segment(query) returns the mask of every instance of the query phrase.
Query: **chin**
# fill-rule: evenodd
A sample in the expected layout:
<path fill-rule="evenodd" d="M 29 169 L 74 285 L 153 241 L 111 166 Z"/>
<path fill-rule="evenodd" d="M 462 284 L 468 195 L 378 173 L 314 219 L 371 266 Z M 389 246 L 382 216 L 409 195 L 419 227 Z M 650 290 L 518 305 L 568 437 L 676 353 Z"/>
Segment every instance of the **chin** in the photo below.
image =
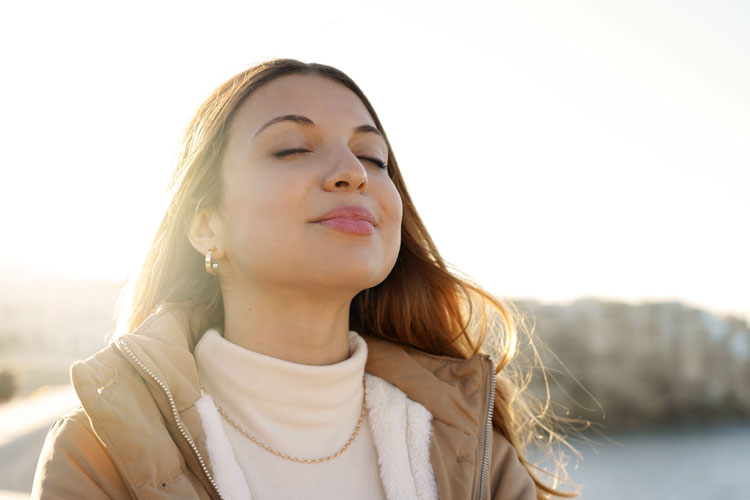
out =
<path fill-rule="evenodd" d="M 306 275 L 313 287 L 317 285 L 330 290 L 337 289 L 357 293 L 362 290 L 376 286 L 384 280 L 390 273 L 393 266 L 388 263 L 377 263 L 370 259 L 350 259 L 333 257 L 323 262 L 319 262 L 318 265 L 307 267 L 304 271 L 300 268 L 299 279 Z"/>
<path fill-rule="evenodd" d="M 379 284 L 388 276 L 390 269 L 377 271 L 358 268 L 348 270 L 339 268 L 326 275 L 323 279 L 324 285 L 329 288 L 336 288 L 344 290 L 349 290 L 358 293 L 363 290 L 373 287 Z"/>
<path fill-rule="evenodd" d="M 321 248 L 310 248 L 308 252 L 303 255 L 290 266 L 284 266 L 289 274 L 295 277 L 298 283 L 307 282 L 314 288 L 319 287 L 330 290 L 339 290 L 357 293 L 365 289 L 373 287 L 383 282 L 393 269 L 398 255 L 399 247 L 389 248 L 374 248 L 366 246 L 351 245 L 347 247 L 332 248 L 328 246 Z"/>

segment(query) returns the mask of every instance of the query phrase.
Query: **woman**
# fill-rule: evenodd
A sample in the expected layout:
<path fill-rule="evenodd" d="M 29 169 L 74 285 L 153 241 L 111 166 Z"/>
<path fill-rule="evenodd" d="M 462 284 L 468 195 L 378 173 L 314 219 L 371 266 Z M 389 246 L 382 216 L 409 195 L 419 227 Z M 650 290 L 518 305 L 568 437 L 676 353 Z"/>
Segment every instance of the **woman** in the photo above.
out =
<path fill-rule="evenodd" d="M 527 423 L 520 421 L 516 394 L 504 369 L 511 359 L 516 345 L 512 319 L 502 304 L 477 287 L 451 274 L 434 246 L 409 197 L 383 128 L 363 92 L 345 75 L 332 67 L 275 59 L 230 78 L 205 101 L 188 128 L 172 183 L 173 197 L 134 288 L 125 335 L 89 359 L 72 366 L 72 380 L 83 407 L 55 422 L 38 463 L 33 498 L 334 498 L 443 499 L 476 498 L 531 499 L 553 491 L 534 478 L 521 452 Z M 496 319 L 502 321 L 502 347 L 497 363 L 478 351 Z"/>

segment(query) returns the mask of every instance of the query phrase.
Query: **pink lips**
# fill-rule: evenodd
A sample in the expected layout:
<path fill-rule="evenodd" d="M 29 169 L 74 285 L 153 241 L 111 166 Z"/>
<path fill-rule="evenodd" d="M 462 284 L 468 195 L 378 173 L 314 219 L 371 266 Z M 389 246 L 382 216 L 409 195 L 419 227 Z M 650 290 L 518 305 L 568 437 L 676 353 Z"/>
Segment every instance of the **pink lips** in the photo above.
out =
<path fill-rule="evenodd" d="M 329 211 L 315 222 L 330 228 L 347 233 L 359 235 L 369 235 L 374 233 L 375 218 L 370 211 L 363 207 L 359 206 L 339 206 Z"/>

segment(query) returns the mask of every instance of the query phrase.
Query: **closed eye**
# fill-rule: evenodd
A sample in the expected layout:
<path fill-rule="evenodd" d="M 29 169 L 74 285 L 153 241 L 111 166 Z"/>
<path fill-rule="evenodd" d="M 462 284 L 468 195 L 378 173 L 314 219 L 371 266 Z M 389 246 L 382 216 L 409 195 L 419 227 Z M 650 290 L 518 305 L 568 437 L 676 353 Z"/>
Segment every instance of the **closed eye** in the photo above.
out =
<path fill-rule="evenodd" d="M 358 156 L 359 159 L 364 161 L 368 161 L 373 163 L 381 169 L 386 169 L 387 167 L 386 163 L 385 162 L 381 160 L 376 158 L 363 156 Z"/>
<path fill-rule="evenodd" d="M 273 153 L 273 156 L 279 158 L 286 156 L 293 155 L 291 154 L 305 153 L 309 153 L 310 151 L 305 149 L 299 148 L 295 148 L 297 149 L 290 149 L 278 151 Z"/>
<path fill-rule="evenodd" d="M 297 154 L 310 153 L 311 151 L 306 149 L 300 148 L 295 148 L 278 151 L 273 153 L 273 157 L 280 158 Z M 387 166 L 386 162 L 377 158 L 366 156 L 357 156 L 362 161 L 366 161 L 370 162 L 374 164 L 379 168 L 385 170 Z"/>

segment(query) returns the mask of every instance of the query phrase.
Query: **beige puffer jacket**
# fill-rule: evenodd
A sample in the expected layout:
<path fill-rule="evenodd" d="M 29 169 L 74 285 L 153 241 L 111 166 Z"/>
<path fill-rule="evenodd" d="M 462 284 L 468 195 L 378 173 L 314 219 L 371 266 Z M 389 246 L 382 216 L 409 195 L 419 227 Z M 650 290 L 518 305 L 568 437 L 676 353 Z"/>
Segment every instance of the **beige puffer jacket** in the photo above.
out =
<path fill-rule="evenodd" d="M 194 404 L 201 396 L 196 366 L 192 353 L 195 336 L 191 333 L 189 319 L 180 313 L 165 310 L 153 314 L 134 333 L 123 336 L 89 359 L 75 363 L 71 370 L 73 384 L 83 407 L 58 419 L 50 430 L 39 461 L 31 498 L 58 499 L 103 499 L 107 498 L 170 499 L 221 499 L 215 486 L 200 417 Z M 481 354 L 466 360 L 431 355 L 380 339 L 364 337 L 368 344 L 366 371 L 389 382 L 431 412 L 433 432 L 430 456 L 441 500 L 489 498 L 508 500 L 532 500 L 536 498 L 535 485 L 507 440 L 489 426 L 493 384 L 491 359 Z"/>

